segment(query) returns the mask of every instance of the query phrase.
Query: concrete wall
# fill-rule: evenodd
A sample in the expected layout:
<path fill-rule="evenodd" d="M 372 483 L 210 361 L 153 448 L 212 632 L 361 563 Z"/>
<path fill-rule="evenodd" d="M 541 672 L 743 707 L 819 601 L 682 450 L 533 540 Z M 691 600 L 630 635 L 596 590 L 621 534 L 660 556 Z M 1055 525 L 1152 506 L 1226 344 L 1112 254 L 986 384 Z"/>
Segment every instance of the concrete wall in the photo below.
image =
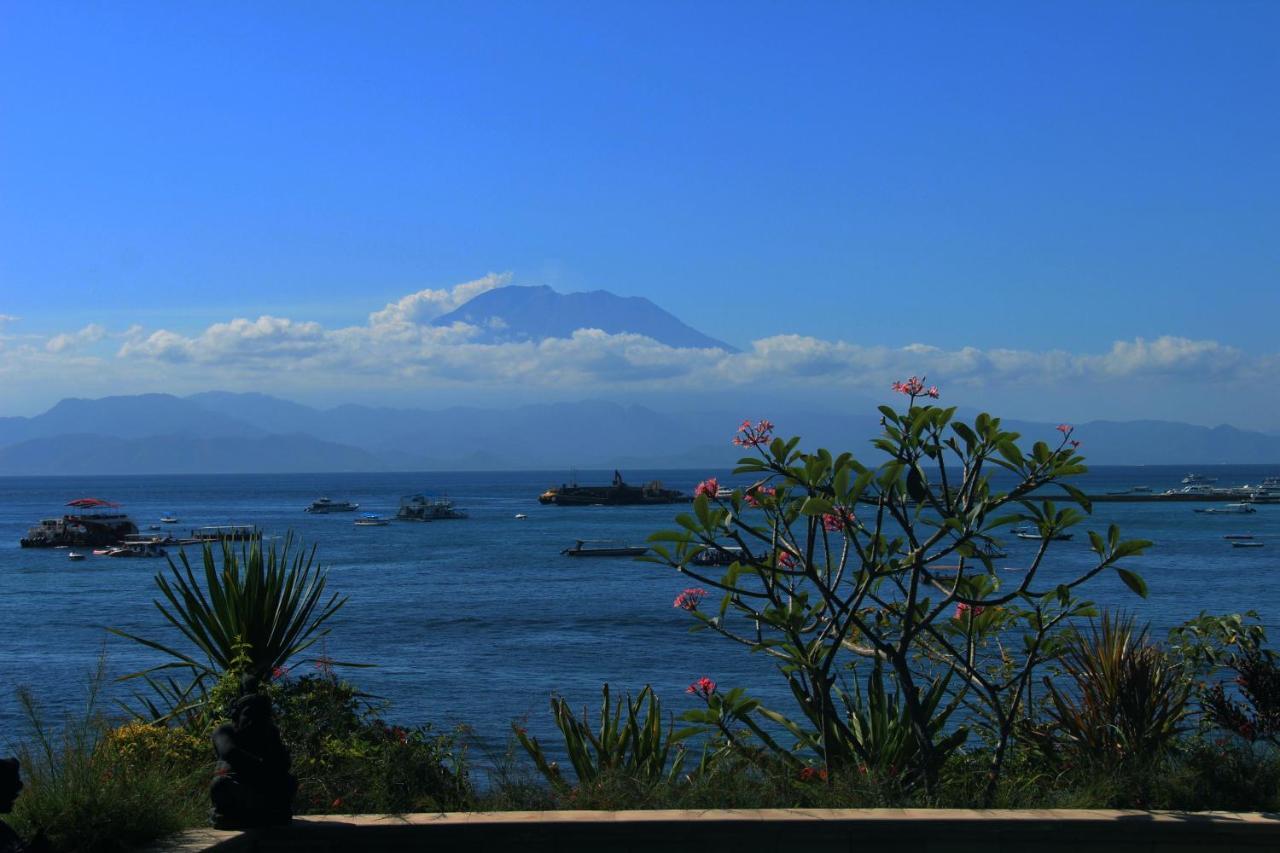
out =
<path fill-rule="evenodd" d="M 1190 853 L 1194 851 L 1280 851 L 1280 815 L 1259 814 L 1049 810 L 1030 811 L 884 810 L 819 810 L 576 812 L 533 812 L 301 817 L 288 827 L 237 833 L 201 829 L 156 849 L 171 853 L 335 853 L 339 851 L 396 851 L 573 853 L 660 851 L 664 853 L 705 853 L 865 851 L 872 853 L 1010 853 L 1030 850 L 1038 853 Z"/>

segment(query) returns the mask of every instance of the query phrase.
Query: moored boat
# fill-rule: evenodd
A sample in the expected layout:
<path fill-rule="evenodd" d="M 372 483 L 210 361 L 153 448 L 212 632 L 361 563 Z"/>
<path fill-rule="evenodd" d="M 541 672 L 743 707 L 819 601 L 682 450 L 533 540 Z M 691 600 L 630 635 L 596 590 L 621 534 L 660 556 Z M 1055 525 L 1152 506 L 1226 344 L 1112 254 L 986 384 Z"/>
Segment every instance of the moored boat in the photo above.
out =
<path fill-rule="evenodd" d="M 1014 535 L 1020 539 L 1029 540 L 1042 541 L 1046 538 L 1038 530 L 1031 528 L 1018 528 L 1013 530 Z M 1073 538 L 1073 534 L 1060 532 L 1052 536 L 1050 540 L 1057 541 L 1067 541 Z"/>
<path fill-rule="evenodd" d="M 717 545 L 709 546 L 694 555 L 691 561 L 694 565 L 705 566 L 713 566 L 730 565 L 735 562 L 741 562 L 752 559 L 752 555 L 744 547 L 733 545 Z"/>
<path fill-rule="evenodd" d="M 124 512 L 119 512 L 120 504 L 96 498 L 79 498 L 65 504 L 74 510 L 58 518 L 47 518 L 28 530 L 27 535 L 19 541 L 22 548 L 44 547 L 87 547 L 111 545 L 138 531 L 136 524 Z"/>
<path fill-rule="evenodd" d="M 576 557 L 631 557 L 642 556 L 650 550 L 644 546 L 619 546 L 605 545 L 587 547 L 587 540 L 578 539 L 574 546 L 562 550 L 561 555 Z"/>
<path fill-rule="evenodd" d="M 312 502 L 310 506 L 304 509 L 304 512 L 322 514 L 340 512 L 349 512 L 357 510 L 360 504 L 346 501 L 334 501 L 327 497 L 322 497 Z"/>
<path fill-rule="evenodd" d="M 195 529 L 191 532 L 191 540 L 196 543 L 223 541 L 249 541 L 261 539 L 263 534 L 255 525 L 248 524 L 244 525 L 230 525 L 208 526 Z"/>
<path fill-rule="evenodd" d="M 386 519 L 376 514 L 368 513 L 355 520 L 354 525 L 364 527 L 374 527 L 387 526 L 391 523 Z"/>
<path fill-rule="evenodd" d="M 86 559 L 85 555 L 81 553 L 74 551 L 70 551 L 67 556 L 69 561 L 82 561 Z"/>
<path fill-rule="evenodd" d="M 466 512 L 455 508 L 453 502 L 446 497 L 431 499 L 422 493 L 402 497 L 396 516 L 400 520 L 423 521 L 463 519 L 468 517 Z"/>
<path fill-rule="evenodd" d="M 1245 502 L 1227 503 L 1221 507 L 1196 508 L 1193 511 L 1197 513 L 1210 514 L 1242 514 L 1257 513 L 1256 507 L 1249 503 Z"/>
<path fill-rule="evenodd" d="M 161 523 L 168 524 L 173 524 L 178 523 L 179 519 L 174 513 L 167 513 L 159 519 Z"/>
<path fill-rule="evenodd" d="M 1253 541 L 1234 541 L 1230 543 L 1234 548 L 1257 548 L 1264 547 L 1265 543 Z"/>
<path fill-rule="evenodd" d="M 585 486 L 574 483 L 549 488 L 538 497 L 540 503 L 562 506 L 621 505 L 654 505 L 692 502 L 692 497 L 677 490 L 665 489 L 660 481 L 653 481 L 643 486 L 633 486 L 624 482 L 619 472 L 615 471 L 611 484 L 606 486 Z"/>

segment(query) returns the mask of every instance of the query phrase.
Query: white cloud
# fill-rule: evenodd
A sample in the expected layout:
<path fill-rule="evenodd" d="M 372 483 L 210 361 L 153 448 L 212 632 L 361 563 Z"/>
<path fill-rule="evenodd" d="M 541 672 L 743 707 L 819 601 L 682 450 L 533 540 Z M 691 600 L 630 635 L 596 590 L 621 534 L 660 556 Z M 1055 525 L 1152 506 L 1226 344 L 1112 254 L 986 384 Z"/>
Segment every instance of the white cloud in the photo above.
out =
<path fill-rule="evenodd" d="M 370 315 L 370 325 L 375 327 L 405 324 L 423 324 L 452 311 L 481 293 L 510 284 L 513 275 L 509 272 L 488 274 L 482 278 L 460 284 L 450 289 L 426 289 L 410 294 Z"/>
<path fill-rule="evenodd" d="M 51 353 L 62 353 L 101 341 L 107 334 L 106 329 L 98 324 L 91 323 L 76 332 L 59 334 L 52 337 L 45 343 L 45 350 Z"/>

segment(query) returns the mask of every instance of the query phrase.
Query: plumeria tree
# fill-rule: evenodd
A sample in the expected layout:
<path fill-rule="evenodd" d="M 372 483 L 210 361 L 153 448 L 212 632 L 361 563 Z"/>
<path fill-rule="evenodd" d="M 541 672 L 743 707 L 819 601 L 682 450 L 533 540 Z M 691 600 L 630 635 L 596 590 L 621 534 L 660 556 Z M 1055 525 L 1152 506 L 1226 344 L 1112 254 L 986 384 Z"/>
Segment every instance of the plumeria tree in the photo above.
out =
<path fill-rule="evenodd" d="M 733 472 L 756 480 L 726 497 L 715 478 L 699 484 L 691 512 L 676 517 L 679 528 L 652 536 L 657 556 L 698 583 L 674 602 L 697 620 L 694 630 L 709 630 L 775 659 L 796 701 L 798 715 L 764 707 L 741 692 L 695 689 L 707 706 L 694 717 L 724 732 L 750 731 L 776 759 L 802 765 L 805 750 L 815 755 L 823 770 L 884 768 L 903 783 L 934 788 L 941 763 L 968 735 L 953 713 L 983 728 L 993 746 L 987 797 L 991 797 L 1017 723 L 1026 714 L 1034 671 L 1058 652 L 1058 636 L 1065 621 L 1094 611 L 1077 593 L 1084 583 L 1111 569 L 1133 590 L 1145 596 L 1145 583 L 1121 562 L 1140 553 L 1151 543 L 1121 540 L 1118 529 L 1088 533 L 1096 559 L 1090 568 L 1059 583 L 1045 584 L 1040 575 L 1053 544 L 1092 512 L 1088 498 L 1066 480 L 1086 472 L 1071 426 L 1062 425 L 1056 447 L 1038 441 L 1025 453 L 999 419 L 981 413 L 970 425 L 954 419 L 955 410 L 934 405 L 940 390 L 913 376 L 892 386 L 907 399 L 905 408 L 881 407 L 883 433 L 872 442 L 876 460 L 865 464 L 849 453 L 802 452 L 799 438 L 778 438 L 770 421 L 744 422 L 733 442 L 749 452 Z M 1016 575 L 996 571 L 997 537 L 1019 523 L 1039 544 L 1030 562 Z M 771 734 L 786 730 L 796 746 L 783 748 Z M 1050 499 L 1065 494 L 1064 507 Z"/>

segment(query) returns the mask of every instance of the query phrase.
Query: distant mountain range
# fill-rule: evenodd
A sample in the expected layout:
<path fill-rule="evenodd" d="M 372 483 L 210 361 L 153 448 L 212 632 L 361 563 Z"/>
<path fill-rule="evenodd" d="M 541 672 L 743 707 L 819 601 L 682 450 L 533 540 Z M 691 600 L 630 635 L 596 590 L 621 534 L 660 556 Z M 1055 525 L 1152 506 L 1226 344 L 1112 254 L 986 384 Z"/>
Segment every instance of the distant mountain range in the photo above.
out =
<path fill-rule="evenodd" d="M 742 454 L 729 443 L 743 412 L 691 406 L 671 411 L 599 401 L 529 405 L 505 410 L 467 407 L 426 410 L 345 405 L 322 410 L 267 395 L 212 392 L 183 397 L 161 394 L 65 400 L 39 416 L 0 418 L 0 475 L 25 475 L 457 470 L 607 468 L 728 467 Z M 1076 425 L 1089 462 L 1096 464 L 1157 464 L 1280 463 L 1280 437 L 1223 426 L 1211 428 L 1161 421 L 1097 422 Z M 816 410 L 776 413 L 780 433 L 804 435 L 805 445 L 865 451 L 864 459 L 875 458 L 867 443 L 879 430 L 878 413 L 855 414 Z M 1058 438 L 1052 424 L 1005 420 L 1006 425 L 1023 433 L 1027 440 Z"/>
<path fill-rule="evenodd" d="M 629 333 L 643 335 L 673 347 L 686 348 L 716 348 L 735 353 L 737 348 L 699 332 L 647 299 L 639 297 L 621 297 L 603 290 L 565 294 L 559 293 L 546 286 L 508 286 L 487 291 L 473 298 L 457 309 L 434 320 L 433 325 L 446 327 L 460 321 L 481 328 L 482 332 L 475 340 L 485 343 L 539 341 L 549 338 L 569 338 L 576 330 L 595 328 L 610 334 Z"/>

